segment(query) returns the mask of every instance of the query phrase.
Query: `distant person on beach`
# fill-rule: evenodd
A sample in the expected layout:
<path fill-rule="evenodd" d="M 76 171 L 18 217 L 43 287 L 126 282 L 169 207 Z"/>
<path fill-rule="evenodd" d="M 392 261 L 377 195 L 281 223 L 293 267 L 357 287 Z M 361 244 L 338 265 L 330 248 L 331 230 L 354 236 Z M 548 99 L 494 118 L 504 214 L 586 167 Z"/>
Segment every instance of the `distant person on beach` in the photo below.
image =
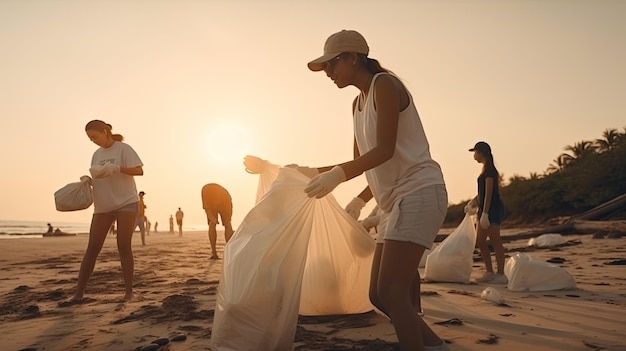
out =
<path fill-rule="evenodd" d="M 48 228 L 47 233 L 50 234 L 54 232 L 54 230 L 53 226 L 49 223 L 47 223 Z"/>
<path fill-rule="evenodd" d="M 182 228 L 183 224 L 184 213 L 181 209 L 180 206 L 175 214 L 176 218 L 176 222 L 179 230 L 179 236 L 182 236 L 183 232 Z"/>
<path fill-rule="evenodd" d="M 353 30 L 343 30 L 330 36 L 326 41 L 323 55 L 307 64 L 312 71 L 324 71 L 337 87 L 355 86 L 360 92 L 352 104 L 354 131 L 354 160 L 332 166 L 315 168 L 292 166 L 312 178 L 305 189 L 308 197 L 322 198 L 343 182 L 365 173 L 368 187 L 359 194 L 357 199 L 350 209 L 354 218 L 358 218 L 357 207 L 361 208 L 373 197 L 379 207 L 388 218 L 385 230 L 380 230 L 373 260 L 369 295 L 373 305 L 390 317 L 402 350 L 444 350 L 448 347 L 422 319 L 412 305 L 410 295 L 421 258 L 425 251 L 431 247 L 447 212 L 447 193 L 440 165 L 431 158 L 428 142 L 420 118 L 411 95 L 400 79 L 374 59 L 368 57 L 369 47 L 362 35 Z"/>
<path fill-rule="evenodd" d="M 154 232 L 157 233 L 158 233 L 158 221 L 155 221 Z"/>
<path fill-rule="evenodd" d="M 113 134 L 111 125 L 99 120 L 93 120 L 86 125 L 85 130 L 89 139 L 99 147 L 92 156 L 90 172 L 92 177 L 94 211 L 90 228 L 88 245 L 80 267 L 76 291 L 71 301 L 78 301 L 82 299 L 88 282 L 93 272 L 97 258 L 103 246 L 106 236 L 114 221 L 117 221 L 117 245 L 121 263 L 121 267 L 125 288 L 124 300 L 131 300 L 133 296 L 133 285 L 134 261 L 131 242 L 134 229 L 136 225 L 136 218 L 139 211 L 139 202 L 134 177 L 143 175 L 143 163 L 137 154 L 131 146 L 123 142 L 123 136 L 119 134 Z"/>
<path fill-rule="evenodd" d="M 225 241 L 228 242 L 233 234 L 233 230 L 231 222 L 233 208 L 232 199 L 228 191 L 219 184 L 211 183 L 203 186 L 201 193 L 202 204 L 206 214 L 209 227 L 208 234 L 212 252 L 211 259 L 218 259 L 217 248 L 216 244 L 217 238 L 217 230 L 216 228 L 220 217 L 225 230 Z"/>
<path fill-rule="evenodd" d="M 139 226 L 141 237 L 142 246 L 146 246 L 146 239 L 145 241 L 146 233 L 146 229 L 145 225 L 146 219 L 145 214 L 145 210 L 147 207 L 144 202 L 145 191 L 140 191 L 138 195 L 139 199 L 138 210 L 136 220 L 136 226 Z"/>
<path fill-rule="evenodd" d="M 170 215 L 169 220 L 169 232 L 170 234 L 174 234 L 174 220 L 173 215 Z"/>
<path fill-rule="evenodd" d="M 477 282 L 487 282 L 493 284 L 508 284 L 507 278 L 504 274 L 505 254 L 500 233 L 500 227 L 506 213 L 499 192 L 499 174 L 495 166 L 492 151 L 490 145 L 483 141 L 479 141 L 469 151 L 474 153 L 474 159 L 479 163 L 483 164 L 482 170 L 477 180 L 478 186 L 478 195 L 471 201 L 470 205 L 478 208 L 477 216 L 479 220 L 477 227 L 477 236 L 476 245 L 479 249 L 486 271 L 482 276 L 476 279 Z M 493 247 L 497 265 L 497 273 L 494 272 L 491 260 L 491 254 L 486 241 L 488 237 Z"/>

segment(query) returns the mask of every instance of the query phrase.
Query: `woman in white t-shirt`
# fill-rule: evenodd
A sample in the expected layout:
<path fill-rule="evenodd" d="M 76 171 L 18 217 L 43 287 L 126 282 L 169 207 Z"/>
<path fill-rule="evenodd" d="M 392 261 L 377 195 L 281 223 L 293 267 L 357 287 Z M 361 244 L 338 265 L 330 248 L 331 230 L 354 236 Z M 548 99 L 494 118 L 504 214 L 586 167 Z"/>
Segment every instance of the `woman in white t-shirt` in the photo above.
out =
<path fill-rule="evenodd" d="M 381 67 L 378 61 L 368 57 L 369 47 L 361 34 L 351 30 L 344 30 L 329 36 L 324 47 L 324 55 L 310 62 L 307 66 L 313 71 L 324 71 L 337 87 L 355 86 L 360 93 L 353 102 L 354 146 L 354 160 L 329 167 L 312 168 L 295 166 L 300 172 L 313 177 L 304 191 L 311 197 L 321 198 L 329 193 L 340 183 L 364 173 L 369 186 L 345 210 L 357 219 L 365 203 L 373 197 L 387 220 L 384 228 L 380 229 L 373 261 L 369 295 L 371 301 L 376 307 L 389 316 L 393 324 L 402 350 L 444 350 L 448 347 L 421 318 L 412 304 L 410 294 L 419 263 L 425 250 L 430 248 L 445 217 L 447 209 L 447 194 L 440 166 L 431 158 L 428 142 L 418 113 L 410 94 L 402 82 L 391 72 Z"/>
<path fill-rule="evenodd" d="M 131 244 L 138 208 L 138 197 L 134 177 L 143 175 L 143 164 L 136 152 L 127 144 L 122 142 L 123 138 L 121 134 L 113 134 L 111 125 L 99 120 L 93 120 L 86 125 L 85 130 L 89 139 L 99 147 L 92 156 L 90 171 L 92 178 L 94 205 L 94 212 L 91 223 L 88 246 L 82 261 L 78 278 L 77 288 L 72 301 L 78 301 L 82 299 L 88 281 L 93 272 L 97 257 L 101 250 L 108 232 L 114 222 L 117 221 L 117 244 L 125 288 L 124 300 L 131 300 L 133 296 L 133 287 L 134 262 Z"/>

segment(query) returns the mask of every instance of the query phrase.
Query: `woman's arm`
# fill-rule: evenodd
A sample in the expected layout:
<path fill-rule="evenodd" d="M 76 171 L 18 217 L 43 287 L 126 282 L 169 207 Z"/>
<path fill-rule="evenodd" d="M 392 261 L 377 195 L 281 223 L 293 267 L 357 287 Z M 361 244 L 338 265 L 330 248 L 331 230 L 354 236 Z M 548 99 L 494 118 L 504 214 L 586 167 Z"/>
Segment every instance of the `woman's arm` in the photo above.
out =
<path fill-rule="evenodd" d="M 138 167 L 124 168 L 120 167 L 120 173 L 122 173 L 133 176 L 139 176 L 143 175 L 143 170 L 142 166 L 136 166 Z"/>
<path fill-rule="evenodd" d="M 357 196 L 360 198 L 366 203 L 373 198 L 373 195 L 369 186 L 368 186 Z"/>
<path fill-rule="evenodd" d="M 493 191 L 494 181 L 492 177 L 486 177 L 485 180 L 485 194 L 483 206 L 483 213 L 488 213 L 489 211 L 492 198 Z"/>

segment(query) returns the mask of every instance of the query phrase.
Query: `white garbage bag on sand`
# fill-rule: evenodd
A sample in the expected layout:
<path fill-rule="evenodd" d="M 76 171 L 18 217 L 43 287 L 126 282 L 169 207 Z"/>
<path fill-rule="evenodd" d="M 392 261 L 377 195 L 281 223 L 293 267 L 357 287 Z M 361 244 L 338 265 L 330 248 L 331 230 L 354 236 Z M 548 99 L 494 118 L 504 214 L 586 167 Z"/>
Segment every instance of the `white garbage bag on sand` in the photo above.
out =
<path fill-rule="evenodd" d="M 91 186 L 91 178 L 87 176 L 80 177 L 80 182 L 69 183 L 58 190 L 54 193 L 55 205 L 56 209 L 63 212 L 70 211 L 76 211 L 86 209 L 93 203 L 93 198 Z"/>
<path fill-rule="evenodd" d="M 476 238 L 476 231 L 470 214 L 466 214 L 461 224 L 436 247 L 431 251 L 426 260 L 424 275 L 424 279 L 428 281 L 441 282 L 469 283 L 473 264 L 473 255 Z"/>
<path fill-rule="evenodd" d="M 551 247 L 559 245 L 564 243 L 565 241 L 561 234 L 544 234 L 534 238 L 529 239 L 528 246 L 532 246 L 542 248 Z"/>
<path fill-rule="evenodd" d="M 363 313 L 373 309 L 368 297 L 369 277 L 375 243 L 366 231 L 341 208 L 331 194 L 321 199 L 308 198 L 303 191 L 310 179 L 294 169 L 280 168 L 278 175 L 267 192 L 247 215 L 225 248 L 223 269 L 218 289 L 211 341 L 213 350 L 292 350 L 298 315 L 322 315 Z"/>
<path fill-rule="evenodd" d="M 507 289 L 511 291 L 546 291 L 568 289 L 572 289 L 576 287 L 576 283 L 573 277 L 564 269 L 548 262 L 533 259 L 529 256 L 523 253 L 516 253 L 507 260 L 503 271 L 508 279 Z"/>

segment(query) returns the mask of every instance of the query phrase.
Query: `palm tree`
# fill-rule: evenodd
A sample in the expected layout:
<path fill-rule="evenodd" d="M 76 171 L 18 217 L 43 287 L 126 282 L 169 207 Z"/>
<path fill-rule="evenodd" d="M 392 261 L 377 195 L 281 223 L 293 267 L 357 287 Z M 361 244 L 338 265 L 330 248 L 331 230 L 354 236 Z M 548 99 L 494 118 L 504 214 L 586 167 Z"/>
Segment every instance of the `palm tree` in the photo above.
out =
<path fill-rule="evenodd" d="M 595 147 L 593 143 L 594 142 L 582 140 L 584 141 L 577 142 L 572 146 L 567 146 L 563 149 L 566 151 L 571 151 L 573 155 L 569 155 L 574 159 L 578 159 L 586 155 L 595 151 Z"/>
<path fill-rule="evenodd" d="M 615 128 L 611 128 L 605 130 L 602 134 L 604 139 L 595 139 L 595 146 L 598 152 L 604 152 L 613 150 L 617 146 L 619 142 L 620 137 L 620 133 Z"/>
<path fill-rule="evenodd" d="M 573 160 L 572 156 L 566 153 L 563 153 L 553 160 L 551 164 L 548 166 L 547 171 L 548 173 L 552 173 L 561 171 Z"/>
<path fill-rule="evenodd" d="M 522 182 L 526 180 L 526 178 L 522 176 L 515 174 L 509 178 L 509 184 L 511 184 L 517 182 Z"/>

